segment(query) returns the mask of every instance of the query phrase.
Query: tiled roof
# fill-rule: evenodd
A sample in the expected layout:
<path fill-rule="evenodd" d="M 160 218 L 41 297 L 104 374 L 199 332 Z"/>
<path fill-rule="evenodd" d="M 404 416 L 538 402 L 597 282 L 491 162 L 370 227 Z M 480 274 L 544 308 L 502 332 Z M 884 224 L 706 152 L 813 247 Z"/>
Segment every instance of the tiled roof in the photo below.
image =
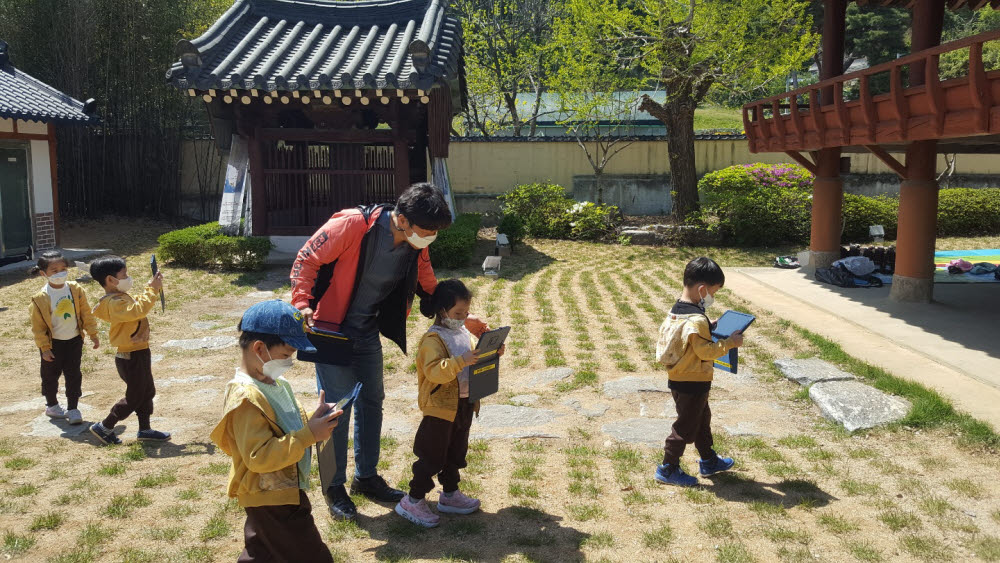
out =
<path fill-rule="evenodd" d="M 7 44 L 0 40 L 0 118 L 27 120 L 47 123 L 51 122 L 94 123 L 98 121 L 90 103 L 89 111 L 85 111 L 85 104 L 47 85 L 13 66 L 8 57 Z"/>
<path fill-rule="evenodd" d="M 438 78 L 456 82 L 459 78 L 461 53 L 461 28 L 458 20 L 446 13 L 447 0 L 375 0 L 353 1 L 316 0 L 236 0 L 233 6 L 200 38 L 178 42 L 177 53 L 180 59 L 166 74 L 170 82 L 180 89 L 306 90 L 327 89 L 430 89 Z"/>

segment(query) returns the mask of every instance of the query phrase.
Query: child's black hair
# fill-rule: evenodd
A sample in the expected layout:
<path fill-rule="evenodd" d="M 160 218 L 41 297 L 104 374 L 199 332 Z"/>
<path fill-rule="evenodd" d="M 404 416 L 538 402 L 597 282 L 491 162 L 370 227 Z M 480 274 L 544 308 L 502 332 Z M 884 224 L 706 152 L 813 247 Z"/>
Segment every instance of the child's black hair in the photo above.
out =
<path fill-rule="evenodd" d="M 456 302 L 461 301 L 471 301 L 472 297 L 471 291 L 467 288 L 463 282 L 457 279 L 450 279 L 438 283 L 434 293 L 429 297 L 421 299 L 420 306 L 420 313 L 429 318 L 435 318 L 443 310 L 448 310 L 455 306 Z"/>
<path fill-rule="evenodd" d="M 112 255 L 107 255 L 96 258 L 90 265 L 90 276 L 104 287 L 108 276 L 116 277 L 119 272 L 127 267 L 125 260 L 120 257 Z"/>
<path fill-rule="evenodd" d="M 240 332 L 239 343 L 240 347 L 244 350 L 248 349 L 255 341 L 262 341 L 268 349 L 285 343 L 279 336 L 273 334 L 247 331 L 243 331 L 242 326 L 242 317 L 237 327 Z"/>
<path fill-rule="evenodd" d="M 722 286 L 725 282 L 725 276 L 721 267 L 712 259 L 705 257 L 700 257 L 690 261 L 684 269 L 683 283 L 685 287 L 692 287 L 702 284 L 713 286 L 717 285 Z"/>
<path fill-rule="evenodd" d="M 431 184 L 425 182 L 414 184 L 407 188 L 399 198 L 395 208 L 396 212 L 406 217 L 410 224 L 428 230 L 437 231 L 448 227 L 452 221 L 451 212 L 442 192 Z"/>
<path fill-rule="evenodd" d="M 30 269 L 29 273 L 32 275 L 37 275 L 41 272 L 47 271 L 48 267 L 54 263 L 62 261 L 69 269 L 70 264 L 60 251 L 50 250 L 41 254 L 37 261 L 37 264 Z"/>

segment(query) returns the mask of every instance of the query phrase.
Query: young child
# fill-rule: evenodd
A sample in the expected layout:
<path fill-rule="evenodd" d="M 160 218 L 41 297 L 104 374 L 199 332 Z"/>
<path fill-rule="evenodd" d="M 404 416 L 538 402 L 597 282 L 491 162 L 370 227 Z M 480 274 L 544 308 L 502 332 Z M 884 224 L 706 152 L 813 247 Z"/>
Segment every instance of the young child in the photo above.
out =
<path fill-rule="evenodd" d="M 309 418 L 298 402 L 288 381 L 281 376 L 293 365 L 292 356 L 296 350 L 315 351 L 304 333 L 302 314 L 292 306 L 279 300 L 258 303 L 247 310 L 240 322 L 241 363 L 234 378 L 226 385 L 223 416 L 211 434 L 212 441 L 232 459 L 228 491 L 229 496 L 237 498 L 247 515 L 245 526 L 245 548 L 239 558 L 240 562 L 273 561 L 332 562 L 332 555 L 322 540 L 311 514 L 311 505 L 304 490 L 308 489 L 311 467 L 311 445 L 329 439 L 342 412 L 325 403 L 324 391 L 320 391 L 318 408 Z"/>
<path fill-rule="evenodd" d="M 711 427 L 711 413 L 708 402 L 714 367 L 714 360 L 732 349 L 742 345 L 743 337 L 739 332 L 719 342 L 713 342 L 711 332 L 713 325 L 705 311 L 713 304 L 715 293 L 724 286 L 725 276 L 718 264 L 709 258 L 699 257 L 688 263 L 684 272 L 682 296 L 673 307 L 660 328 L 656 352 L 658 361 L 668 368 L 669 384 L 675 404 L 677 416 L 670 435 L 666 440 L 663 464 L 657 467 L 654 478 L 661 483 L 683 486 L 697 486 L 698 478 L 686 474 L 678 464 L 687 444 L 694 443 L 700 455 L 699 471 L 702 476 L 708 476 L 731 469 L 735 462 L 730 458 L 723 458 L 714 451 Z"/>
<path fill-rule="evenodd" d="M 156 275 L 141 294 L 133 298 L 128 292 L 133 286 L 124 259 L 116 256 L 103 256 L 94 260 L 90 266 L 91 277 L 100 283 L 106 292 L 94 309 L 94 316 L 111 324 L 109 334 L 111 344 L 117 347 L 115 362 L 119 376 L 126 384 L 125 397 L 114 405 L 105 419 L 90 426 L 90 432 L 105 445 L 120 444 L 121 440 L 115 435 L 114 430 L 116 424 L 135 412 L 139 421 L 138 440 L 160 442 L 169 440 L 171 434 L 151 429 L 150 418 L 153 412 L 155 389 L 151 367 L 151 356 L 149 348 L 149 322 L 146 317 L 158 302 L 158 293 L 162 288 L 162 271 Z"/>
<path fill-rule="evenodd" d="M 434 488 L 433 476 L 437 476 L 443 488 L 437 504 L 439 512 L 470 514 L 479 509 L 480 501 L 464 495 L 458 488 L 460 479 L 459 470 L 466 467 L 466 457 L 473 414 L 479 412 L 479 401 L 472 405 L 469 400 L 469 366 L 477 362 L 472 336 L 464 326 L 471 302 L 471 293 L 461 281 L 453 279 L 439 282 L 432 296 L 421 300 L 421 313 L 436 320 L 419 343 L 416 360 L 418 383 L 418 404 L 424 415 L 414 439 L 413 452 L 418 458 L 412 467 L 413 473 L 408 494 L 394 507 L 397 513 L 413 523 L 426 527 L 436 527 L 440 517 L 431 511 L 425 500 L 425 495 Z"/>
<path fill-rule="evenodd" d="M 32 297 L 29 313 L 33 335 L 41 356 L 41 391 L 46 400 L 45 415 L 55 419 L 67 419 L 70 424 L 77 425 L 83 422 L 81 413 L 78 409 L 78 401 L 82 394 L 81 386 L 82 380 L 81 366 L 84 332 L 88 335 L 95 350 L 99 347 L 97 321 L 90 308 L 83 288 L 73 281 L 68 281 L 68 262 L 59 251 L 47 251 L 41 255 L 31 273 L 45 278 L 47 283 L 39 292 Z M 67 404 L 66 412 L 59 404 L 57 396 L 59 376 L 64 375 Z"/>

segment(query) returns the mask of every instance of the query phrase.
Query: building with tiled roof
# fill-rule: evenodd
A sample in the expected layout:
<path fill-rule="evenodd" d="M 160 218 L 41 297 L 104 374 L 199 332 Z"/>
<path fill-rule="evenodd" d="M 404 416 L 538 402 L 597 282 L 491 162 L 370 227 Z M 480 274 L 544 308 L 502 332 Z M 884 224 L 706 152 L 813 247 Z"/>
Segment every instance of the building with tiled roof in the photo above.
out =
<path fill-rule="evenodd" d="M 42 250 L 54 247 L 58 241 L 58 195 L 55 126 L 97 124 L 94 101 L 81 102 L 47 85 L 14 66 L 8 44 L 0 39 L 0 259 L 8 259 L 22 255 L 30 256 L 32 250 Z"/>

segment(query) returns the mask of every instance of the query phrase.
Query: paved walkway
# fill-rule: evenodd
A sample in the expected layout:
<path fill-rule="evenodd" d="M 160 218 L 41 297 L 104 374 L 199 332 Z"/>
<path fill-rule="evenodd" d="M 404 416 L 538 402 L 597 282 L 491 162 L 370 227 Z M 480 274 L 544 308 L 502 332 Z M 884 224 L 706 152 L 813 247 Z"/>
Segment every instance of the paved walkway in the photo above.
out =
<path fill-rule="evenodd" d="M 960 409 L 1000 429 L 1000 339 L 996 330 L 1000 311 L 1000 284 L 939 284 L 935 286 L 935 302 L 931 304 L 907 304 L 890 301 L 888 285 L 880 289 L 840 288 L 812 281 L 802 271 L 767 268 L 737 268 L 728 270 L 726 287 L 754 304 L 838 343 L 850 355 L 881 367 L 896 376 L 923 384 L 945 395 Z"/>

